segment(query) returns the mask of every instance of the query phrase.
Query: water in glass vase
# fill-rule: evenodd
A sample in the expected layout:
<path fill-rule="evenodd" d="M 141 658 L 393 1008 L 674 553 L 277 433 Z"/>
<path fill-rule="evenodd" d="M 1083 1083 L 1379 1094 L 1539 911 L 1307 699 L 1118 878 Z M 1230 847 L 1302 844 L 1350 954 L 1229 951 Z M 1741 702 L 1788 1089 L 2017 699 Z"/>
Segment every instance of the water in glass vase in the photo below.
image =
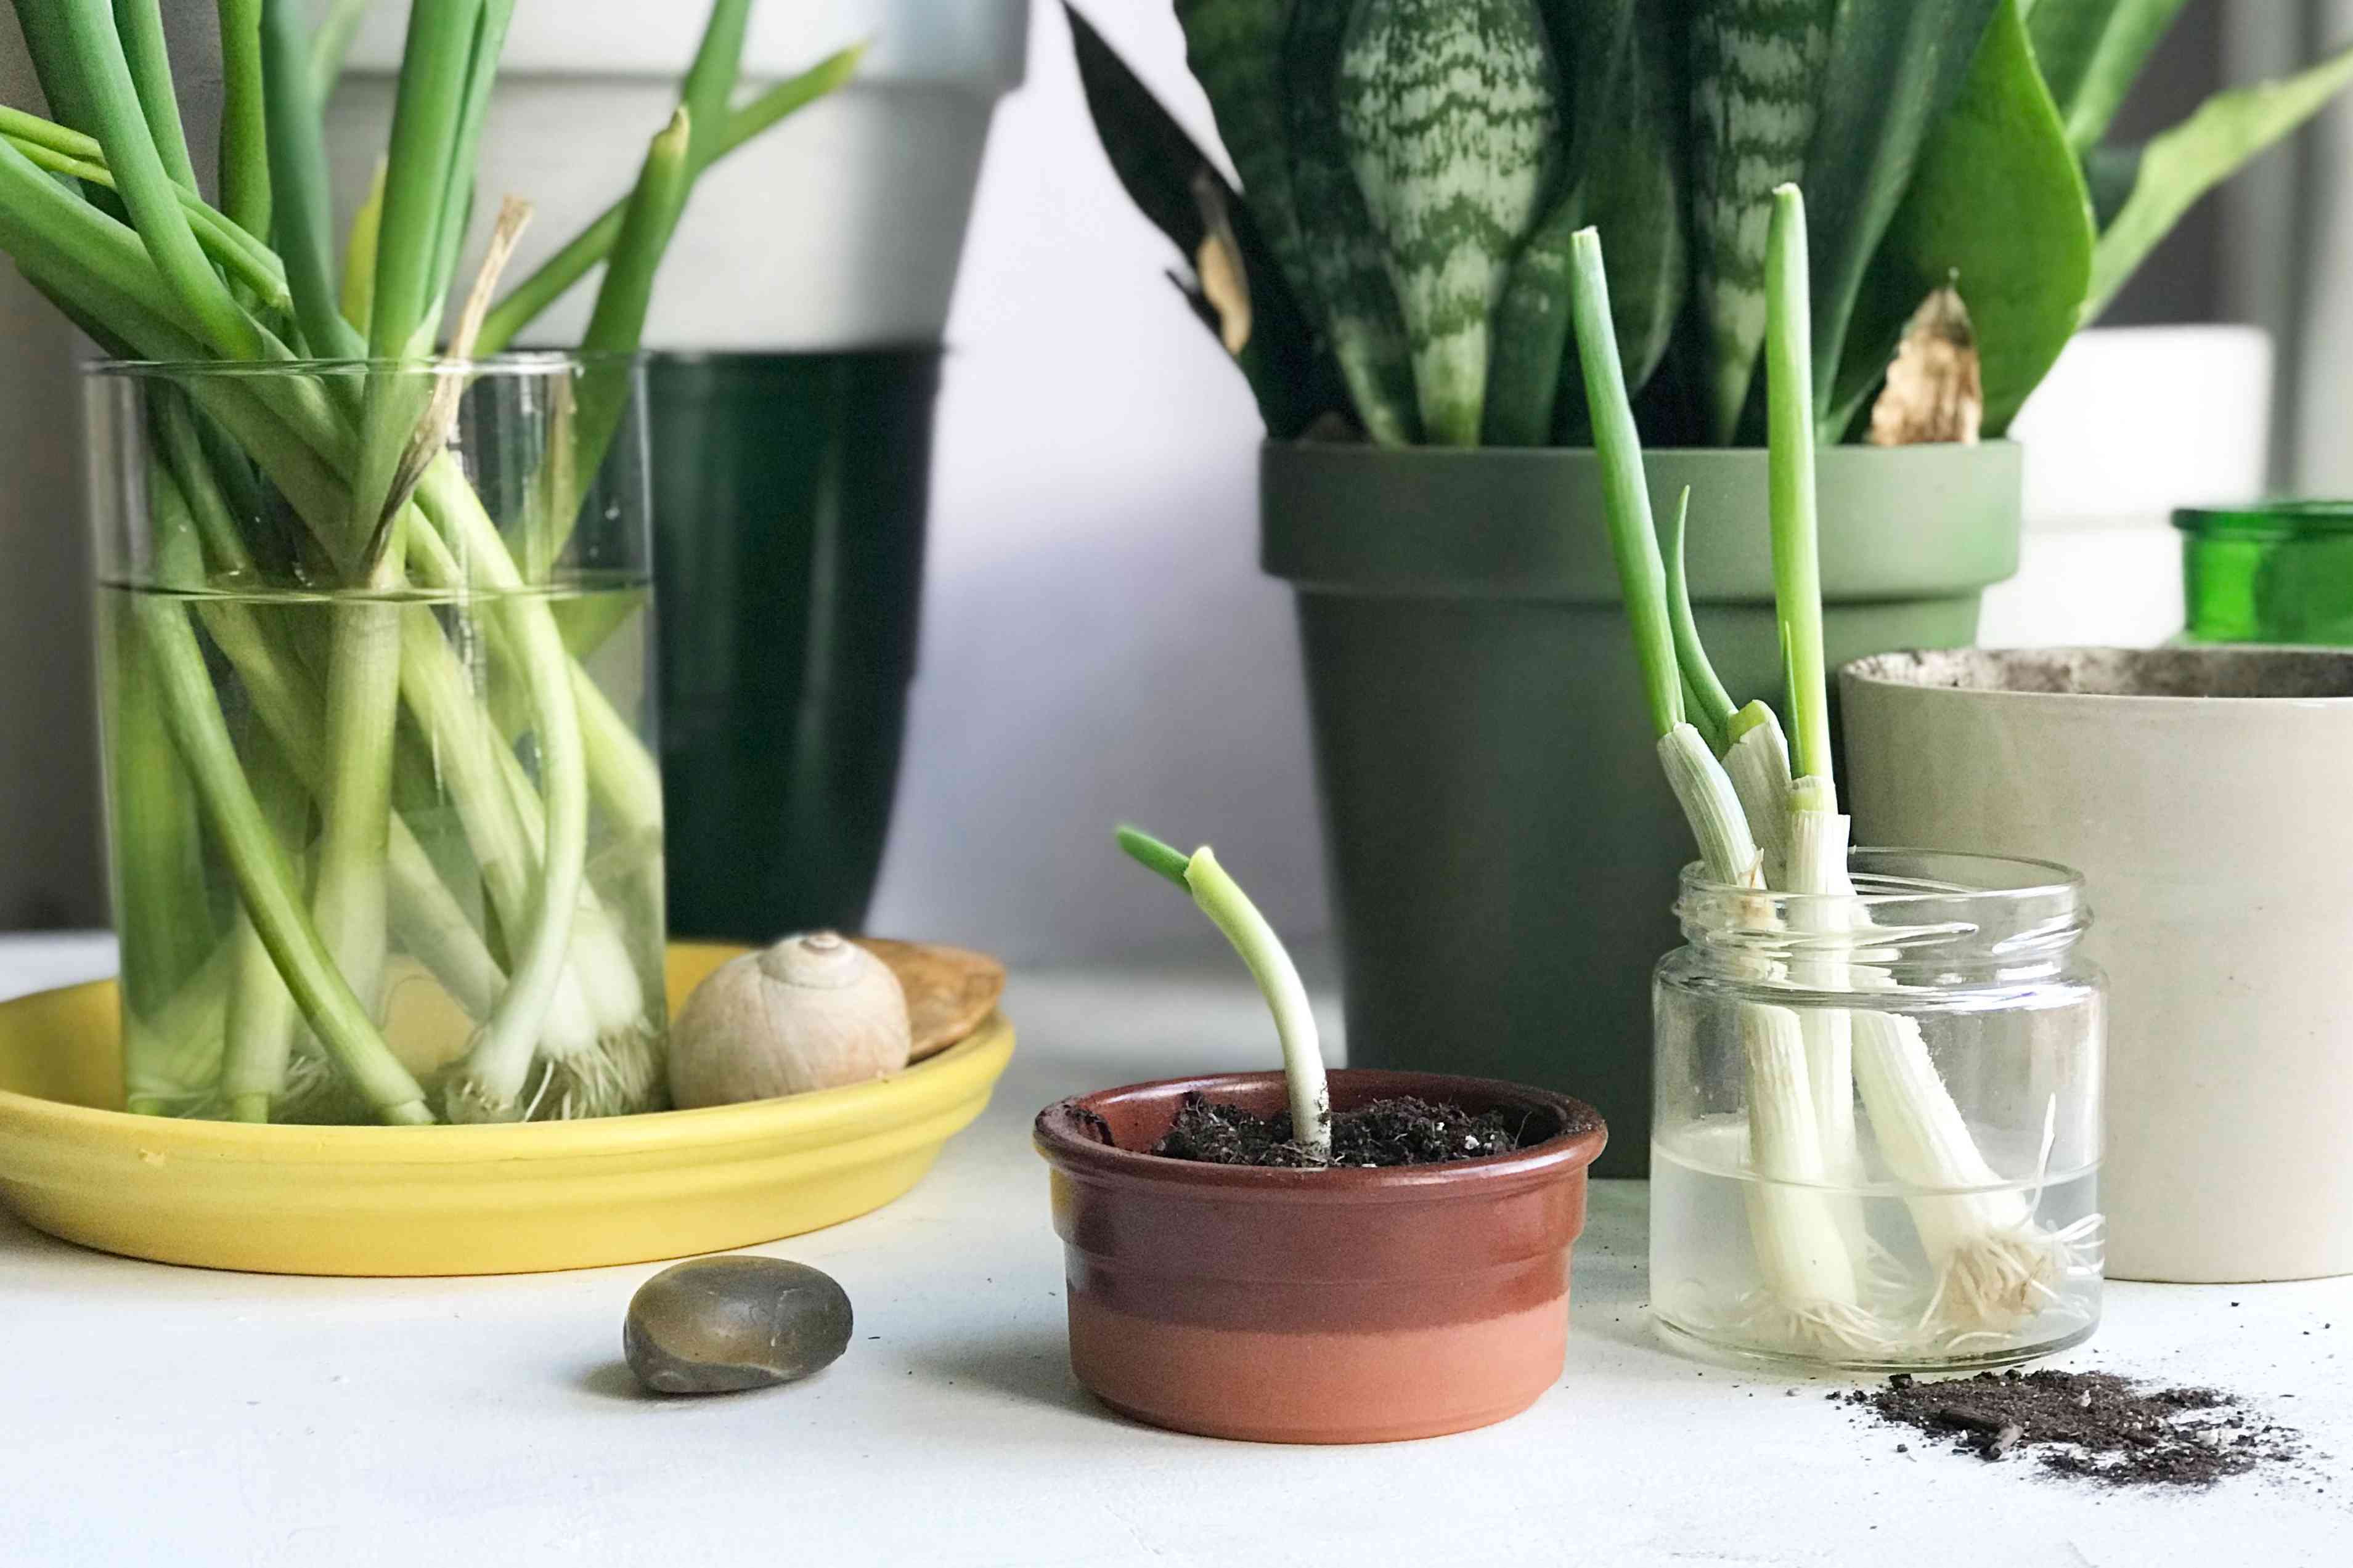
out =
<path fill-rule="evenodd" d="M 1764 1181 L 1750 1166 L 1746 1117 L 1706 1116 L 1653 1141 L 1651 1187 L 1651 1291 L 1654 1319 L 1668 1338 L 1721 1358 L 1869 1370 L 1964 1368 L 2010 1363 L 2082 1342 L 2098 1322 L 2102 1278 L 2095 1166 L 1954 1194 L 1926 1194 L 1886 1182 L 1805 1186 Z M 1760 1258 L 1760 1247 L 1799 1247 L 1809 1222 L 1827 1224 L 1843 1241 L 1832 1292 L 1844 1286 L 1835 1319 L 1788 1311 L 1788 1279 L 1801 1272 L 1784 1257 Z M 1994 1153 L 1994 1136 L 1981 1128 L 1979 1142 Z"/>
<path fill-rule="evenodd" d="M 114 899 L 122 949 L 125 1105 L 144 1113 L 298 1122 L 373 1122 L 404 1071 L 431 1120 L 560 1119 L 657 1110 L 665 1103 L 659 784 L 646 744 L 649 596 L 643 578 L 578 574 L 551 589 L 377 594 L 163 590 L 148 584 L 101 584 L 100 632 Z M 320 1001 L 270 889 L 299 890 L 303 919 L 360 1015 L 330 1030 L 314 1026 Z M 565 916 L 544 918 L 551 826 L 569 799 L 586 807 L 578 894 Z M 389 1050 L 370 1093 L 351 1064 L 353 1032 Z M 577 758 L 566 779 L 551 777 L 550 753 Z M 571 731 L 560 747 L 546 744 L 551 724 Z M 271 856 L 283 877 L 255 875 Z"/>

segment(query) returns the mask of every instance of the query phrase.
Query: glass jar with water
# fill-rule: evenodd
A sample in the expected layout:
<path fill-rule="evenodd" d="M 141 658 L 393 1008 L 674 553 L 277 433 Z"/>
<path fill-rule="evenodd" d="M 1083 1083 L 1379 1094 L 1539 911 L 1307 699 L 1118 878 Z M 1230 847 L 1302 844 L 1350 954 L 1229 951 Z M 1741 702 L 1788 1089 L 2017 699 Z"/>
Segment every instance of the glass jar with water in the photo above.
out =
<path fill-rule="evenodd" d="M 2103 1226 L 2097 1201 L 2105 982 L 2077 949 L 2090 915 L 2080 878 L 2057 865 L 1957 854 L 1863 849 L 1852 857 L 1854 894 L 1795 894 L 1724 886 L 1687 869 L 1677 907 L 1687 944 L 1662 962 L 1656 977 L 1651 1272 L 1653 1315 L 1668 1340 L 1721 1359 L 1872 1370 L 1985 1367 L 2022 1361 L 2084 1341 L 2099 1321 Z"/>
<path fill-rule="evenodd" d="M 272 1122 L 512 1121 L 635 1113 L 666 1106 L 661 793 L 650 737 L 647 477 L 638 368 L 628 356 L 525 355 L 482 363 L 102 363 L 90 373 L 91 480 L 111 855 L 120 936 L 125 1108 L 148 1114 Z"/>

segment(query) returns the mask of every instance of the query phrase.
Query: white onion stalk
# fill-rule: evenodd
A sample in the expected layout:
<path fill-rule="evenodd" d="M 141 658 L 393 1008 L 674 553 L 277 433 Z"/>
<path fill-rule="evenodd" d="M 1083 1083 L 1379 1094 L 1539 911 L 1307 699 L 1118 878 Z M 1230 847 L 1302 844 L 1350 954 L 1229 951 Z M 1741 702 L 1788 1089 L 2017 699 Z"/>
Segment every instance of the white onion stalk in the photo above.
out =
<path fill-rule="evenodd" d="M 1786 886 L 1789 832 L 1790 762 L 1788 743 L 1778 716 L 1767 704 L 1754 700 L 1734 716 L 1729 728 L 1730 743 L 1724 756 L 1725 764 L 1757 842 L 1767 887 L 1779 888 Z"/>
<path fill-rule="evenodd" d="M 2097 1216 L 2061 1230 L 2043 1226 L 2036 1216 L 2034 1202 L 2002 1178 L 1985 1159 L 1934 1062 L 1915 1019 L 1870 1009 L 1851 1013 L 1853 1073 L 1882 1161 L 1908 1192 L 1905 1203 L 1935 1273 L 1936 1284 L 1918 1324 L 1920 1333 L 1955 1345 L 1977 1338 L 2005 1338 L 2047 1308 L 2062 1305 L 2061 1282 L 2094 1264 Z M 1894 990 L 1897 984 L 1875 965 L 1838 956 L 1827 961 L 1840 990 Z M 1872 919 L 1864 905 L 1839 900 L 1821 904 L 1852 937 L 1851 946 L 1866 942 Z M 1831 894 L 1854 894 L 1842 858 Z M 1850 818 L 1831 816 L 1832 836 L 1843 847 Z"/>
<path fill-rule="evenodd" d="M 1603 475 L 1612 546 L 1644 684 L 1660 763 L 1690 826 L 1709 877 L 1726 887 L 1765 889 L 1762 859 L 1735 782 L 1686 713 L 1687 691 L 1711 723 L 1734 717 L 1701 651 L 1682 584 L 1680 519 L 1674 535 L 1677 569 L 1671 581 L 1653 523 L 1637 433 L 1618 355 L 1599 237 L 1589 227 L 1573 237 L 1571 283 L 1573 325 Z M 1790 1008 L 1743 1001 L 1736 1016 L 1749 1079 L 1747 1212 L 1761 1289 L 1740 1308 L 1746 1331 L 1791 1347 L 1869 1354 L 1885 1349 L 1887 1337 L 1860 1302 L 1848 1240 L 1821 1188 L 1824 1174 L 1802 1030 Z"/>
<path fill-rule="evenodd" d="M 1225 935 L 1252 973 L 1271 1013 L 1282 1053 L 1293 1140 L 1317 1165 L 1330 1163 L 1332 1146 L 1332 1111 L 1318 1030 L 1305 988 L 1277 933 L 1206 845 L 1188 857 L 1136 828 L 1122 826 L 1116 834 L 1121 847 L 1141 864 L 1190 892 L 1198 907 Z"/>
<path fill-rule="evenodd" d="M 1683 521 L 1674 525 L 1675 573 L 1668 579 L 1651 520 L 1638 438 L 1612 333 L 1599 239 L 1584 229 L 1572 253 L 1572 316 L 1609 510 L 1609 532 L 1663 764 L 1713 880 L 1765 889 L 1765 857 L 1752 822 L 1786 864 L 1786 816 L 1794 790 L 1781 730 L 1764 707 L 1735 712 L 1701 649 L 1680 564 Z M 1748 1229 L 1761 1289 L 1739 1304 L 1739 1325 L 1748 1338 L 1835 1356 L 1883 1356 L 1899 1348 L 1899 1333 L 1863 1304 L 1855 1248 L 1862 1228 L 1841 1212 L 1831 1188 L 1852 1165 L 1852 1095 L 1839 1039 L 1814 1041 L 1796 1008 L 1744 1001 L 1736 1014 L 1748 1083 Z M 1812 422 L 1789 416 L 1790 401 L 1805 409 L 1813 378 L 1805 370 L 1805 260 L 1801 215 L 1790 225 L 1793 190 L 1774 221 L 1774 576 L 1778 599 L 1806 599 L 1794 643 L 1784 606 L 1784 657 L 1818 700 L 1797 703 L 1805 755 L 1821 754 L 1821 774 L 1829 773 L 1829 722 L 1821 710 L 1821 612 L 1812 564 Z M 1683 718 L 1688 695 L 1739 765 L 1739 782 Z M 1775 959 L 1757 954 L 1756 979 L 1785 978 Z"/>
<path fill-rule="evenodd" d="M 1760 854 L 1733 783 L 1696 728 L 1687 721 L 1677 721 L 1660 737 L 1656 749 L 1661 766 L 1693 833 L 1709 876 L 1725 886 L 1765 889 Z"/>
<path fill-rule="evenodd" d="M 1892 1342 L 1886 1327 L 1860 1303 L 1854 1243 L 1859 1229 L 1826 1190 L 1841 1174 L 1827 1160 L 1810 1033 L 1815 1011 L 1744 1001 L 1736 1014 L 1748 1079 L 1747 1165 L 1758 1179 L 1745 1185 L 1752 1247 L 1762 1286 L 1760 1294 L 1742 1304 L 1738 1318 L 1745 1331 L 1792 1347 L 1860 1353 L 1884 1351 Z M 1680 724 L 1659 742 L 1660 759 L 1701 847 L 1702 864 L 1720 885 L 1765 889 L 1760 857 L 1733 781 L 1693 725 Z M 1754 959 L 1752 978 L 1768 978 L 1775 967 L 1770 959 Z"/>
<path fill-rule="evenodd" d="M 1850 1016 L 1843 1009 L 1809 1006 L 1802 1017 L 1823 1170 L 1835 1181 L 1845 1184 L 1859 1180 L 1862 1173 L 1857 1143 Z M 1852 890 L 1847 867 L 1851 819 L 1820 804 L 1831 795 L 1829 780 L 1811 777 L 1794 782 L 1789 792 L 1785 890 L 1798 895 L 1832 895 Z M 1845 926 L 1839 906 L 1814 897 L 1800 897 L 1791 904 L 1791 925 L 1801 939 L 1789 963 L 1789 980 L 1800 989 L 1836 994 L 1848 989 L 1848 961 L 1834 952 L 1826 955 L 1803 938 L 1833 935 Z"/>
<path fill-rule="evenodd" d="M 1859 1173 L 1853 1122 L 1854 1089 L 1860 1089 L 1880 1155 L 1899 1183 L 1937 1279 L 1918 1331 L 1954 1344 L 1977 1337 L 2002 1338 L 2059 1298 L 2055 1286 L 2073 1266 L 2082 1234 L 2052 1232 L 2035 1221 L 2032 1204 L 2003 1184 L 1984 1159 L 1936 1068 L 1915 1020 L 1877 1011 L 1814 1009 L 1808 1024 L 1808 1048 L 1824 1168 L 1843 1180 Z M 1894 987 L 1873 963 L 1852 963 L 1853 934 L 1870 922 L 1853 895 L 1847 858 L 1850 820 L 1838 813 L 1832 769 L 1820 606 L 1809 290 L 1804 204 L 1796 185 L 1776 189 L 1767 247 L 1767 409 L 1776 604 L 1795 734 L 1788 857 L 1789 891 L 1819 897 L 1797 900 L 1800 919 L 1830 950 L 1792 962 L 1793 981 L 1830 994 Z"/>

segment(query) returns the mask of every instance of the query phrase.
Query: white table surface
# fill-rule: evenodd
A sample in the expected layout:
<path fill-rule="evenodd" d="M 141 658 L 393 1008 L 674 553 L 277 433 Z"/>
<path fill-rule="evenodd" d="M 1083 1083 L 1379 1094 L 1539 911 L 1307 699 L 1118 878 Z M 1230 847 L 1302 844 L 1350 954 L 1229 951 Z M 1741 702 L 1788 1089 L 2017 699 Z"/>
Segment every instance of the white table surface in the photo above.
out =
<path fill-rule="evenodd" d="M 1599 1183 L 1577 1260 L 1571 1353 L 1561 1383 L 1524 1416 L 1476 1434 L 1365 1449 L 1274 1448 L 1170 1435 L 1108 1416 L 1074 1386 L 1065 1364 L 1060 1260 L 1027 1124 L 1039 1105 L 1083 1088 L 1258 1059 L 1266 1026 L 1248 984 L 1219 970 L 1017 974 L 1007 1003 L 1021 1044 L 993 1105 L 912 1195 L 871 1216 L 763 1249 L 829 1269 L 854 1297 L 858 1335 L 841 1363 L 802 1385 L 702 1401 L 642 1398 L 617 1358 L 624 1304 L 655 1266 L 470 1280 L 310 1280 L 206 1272 L 116 1259 L 49 1240 L 0 1214 L 0 1563 L 339 1564 L 674 1563 L 1209 1565 L 1519 1560 L 1535 1563 L 2105 1565 L 2344 1563 L 2353 1530 L 2353 1280 L 2261 1287 L 2112 1286 L 2101 1334 L 2063 1363 L 2232 1388 L 2306 1432 L 2315 1450 L 2306 1473 L 2169 1496 L 2084 1489 L 1862 1423 L 1822 1398 L 1837 1382 L 1791 1383 L 1690 1363 L 1660 1347 L 1646 1323 L 1641 1184 Z M 112 956 L 102 940 L 0 940 L 0 994 L 106 973 Z M 1307 1548 L 1274 1543 L 1289 1518 Z"/>

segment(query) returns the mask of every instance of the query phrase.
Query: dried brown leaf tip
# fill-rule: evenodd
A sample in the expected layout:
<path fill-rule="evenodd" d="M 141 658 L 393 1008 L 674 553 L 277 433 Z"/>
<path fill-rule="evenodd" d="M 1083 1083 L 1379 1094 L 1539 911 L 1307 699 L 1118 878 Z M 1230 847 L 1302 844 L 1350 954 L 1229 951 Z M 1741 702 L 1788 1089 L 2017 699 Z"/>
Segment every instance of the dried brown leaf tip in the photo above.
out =
<path fill-rule="evenodd" d="M 1979 438 L 1984 400 L 1978 348 L 1966 305 L 1956 289 L 1947 284 L 1930 293 L 1912 317 L 1872 414 L 1869 441 L 1882 447 L 1939 443 L 1974 444 Z"/>
<path fill-rule="evenodd" d="M 1197 172 L 1190 186 L 1204 226 L 1204 235 L 1194 259 L 1200 292 L 1216 314 L 1220 337 L 1229 353 L 1239 356 L 1249 342 L 1252 328 L 1252 311 L 1249 285 L 1238 238 L 1221 183 L 1206 168 Z"/>

